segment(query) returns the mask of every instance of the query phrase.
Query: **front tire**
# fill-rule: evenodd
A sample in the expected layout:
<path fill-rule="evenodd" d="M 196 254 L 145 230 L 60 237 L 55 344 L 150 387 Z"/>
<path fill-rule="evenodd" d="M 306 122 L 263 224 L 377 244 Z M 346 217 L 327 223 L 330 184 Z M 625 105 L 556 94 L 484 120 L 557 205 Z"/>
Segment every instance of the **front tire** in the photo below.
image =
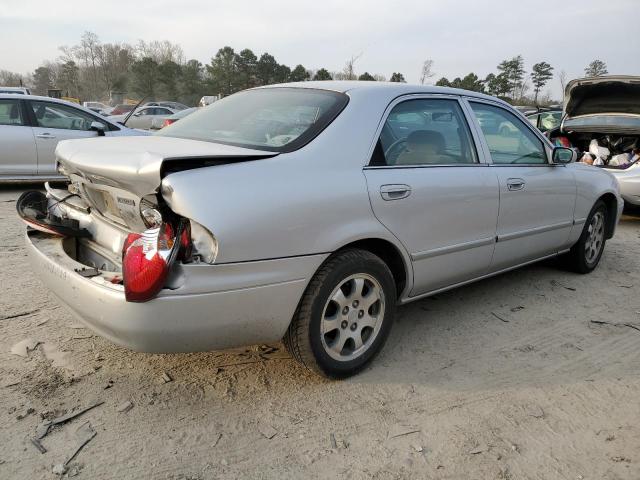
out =
<path fill-rule="evenodd" d="M 326 261 L 315 274 L 305 291 L 284 339 L 285 346 L 293 357 L 311 371 L 330 378 L 344 378 L 358 373 L 373 359 L 383 346 L 389 334 L 394 319 L 396 299 L 396 288 L 393 276 L 387 265 L 377 256 L 367 251 L 356 249 L 348 249 L 335 254 Z"/>
<path fill-rule="evenodd" d="M 606 241 L 607 209 L 605 204 L 601 199 L 595 204 L 586 220 L 584 228 L 578 241 L 571 249 L 566 258 L 567 266 L 575 272 L 584 274 L 589 273 L 597 267 L 603 252 Z"/>

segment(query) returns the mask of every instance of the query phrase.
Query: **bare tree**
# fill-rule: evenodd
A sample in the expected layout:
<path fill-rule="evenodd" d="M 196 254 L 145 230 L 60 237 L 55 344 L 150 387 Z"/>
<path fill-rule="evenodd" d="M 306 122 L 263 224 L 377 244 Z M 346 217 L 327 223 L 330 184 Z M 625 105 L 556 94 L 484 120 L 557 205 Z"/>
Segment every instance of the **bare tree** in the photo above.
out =
<path fill-rule="evenodd" d="M 91 98 L 95 98 L 99 94 L 98 79 L 98 70 L 97 66 L 98 60 L 98 50 L 100 46 L 100 42 L 98 36 L 94 33 L 86 31 L 82 35 L 79 47 L 76 47 L 76 56 L 82 60 L 89 74 L 90 84 L 89 94 Z"/>
<path fill-rule="evenodd" d="M 351 57 L 346 63 L 344 68 L 342 72 L 344 80 L 356 80 L 357 76 L 355 73 L 354 65 L 357 60 L 364 54 L 362 52 L 357 55 Z"/>
<path fill-rule="evenodd" d="M 567 74 L 565 70 L 561 70 L 558 77 L 561 85 L 561 93 L 562 97 L 564 97 L 565 87 L 566 89 L 566 84 Z"/>
<path fill-rule="evenodd" d="M 182 47 L 167 40 L 146 42 L 143 40 L 139 40 L 136 49 L 139 56 L 143 58 L 147 57 L 151 58 L 159 64 L 167 62 L 173 62 L 179 64 L 183 64 L 185 59 Z"/>
<path fill-rule="evenodd" d="M 432 69 L 434 62 L 432 59 L 428 59 L 424 61 L 421 72 L 420 81 L 421 84 L 425 84 L 426 81 L 430 78 L 434 76 L 435 74 L 432 70 Z"/>
<path fill-rule="evenodd" d="M 23 76 L 17 73 L 5 70 L 0 70 L 0 85 L 3 86 L 16 87 L 23 86 Z"/>
<path fill-rule="evenodd" d="M 133 47 L 125 43 L 102 44 L 98 50 L 98 62 L 102 79 L 106 93 L 110 94 L 113 90 L 123 89 L 129 69 L 135 60 L 135 56 Z"/>

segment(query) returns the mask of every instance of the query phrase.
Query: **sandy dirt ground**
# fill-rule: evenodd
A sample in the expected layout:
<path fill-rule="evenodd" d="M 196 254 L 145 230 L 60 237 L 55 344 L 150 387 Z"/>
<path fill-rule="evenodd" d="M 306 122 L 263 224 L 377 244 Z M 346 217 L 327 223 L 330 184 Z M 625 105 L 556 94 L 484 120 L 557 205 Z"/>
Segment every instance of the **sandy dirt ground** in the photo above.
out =
<path fill-rule="evenodd" d="M 567 273 L 552 262 L 532 266 L 402 307 L 387 345 L 373 365 L 357 377 L 341 382 L 326 381 L 310 374 L 290 359 L 281 345 L 251 347 L 234 351 L 175 355 L 141 354 L 122 349 L 82 328 L 76 319 L 48 293 L 30 271 L 23 242 L 24 229 L 13 211 L 19 189 L 3 188 L 0 193 L 0 479 L 55 479 L 54 467 L 67 461 L 88 429 L 97 433 L 68 464 L 64 476 L 91 479 L 199 479 L 274 478 L 407 479 L 640 479 L 640 329 L 640 247 L 640 212 L 627 213 L 595 272 L 585 277 Z M 40 442 L 47 453 L 42 453 L 30 442 L 43 422 L 98 402 L 102 404 L 68 422 L 52 426 Z M 39 344 L 24 356 L 10 353 L 13 345 L 27 339 Z"/>

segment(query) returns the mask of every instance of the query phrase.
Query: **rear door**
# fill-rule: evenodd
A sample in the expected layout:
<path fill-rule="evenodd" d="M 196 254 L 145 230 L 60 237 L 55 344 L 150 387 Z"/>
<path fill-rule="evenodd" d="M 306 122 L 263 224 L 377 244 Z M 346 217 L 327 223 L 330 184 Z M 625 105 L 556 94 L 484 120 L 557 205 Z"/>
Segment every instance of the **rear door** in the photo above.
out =
<path fill-rule="evenodd" d="M 33 128 L 37 148 L 38 168 L 38 175 L 56 175 L 56 164 L 54 152 L 58 142 L 62 140 L 70 139 L 96 137 L 98 133 L 90 129 L 92 121 L 100 121 L 99 119 L 82 110 L 60 103 L 36 100 L 28 100 L 29 112 L 32 116 Z"/>
<path fill-rule="evenodd" d="M 498 211 L 498 187 L 495 175 L 477 153 L 473 136 L 465 118 L 463 107 L 456 96 L 406 96 L 391 104 L 384 119 L 370 164 L 364 170 L 374 214 L 403 244 L 411 255 L 414 269 L 414 286 L 410 294 L 414 296 L 465 281 L 487 273 L 493 252 Z"/>
<path fill-rule="evenodd" d="M 550 163 L 550 150 L 529 123 L 522 120 L 509 110 L 499 105 L 488 102 L 469 100 L 469 104 L 476 116 L 476 126 L 482 133 L 485 141 L 483 147 L 492 159 L 491 169 L 498 178 L 500 193 L 500 209 L 498 218 L 497 239 L 491 270 L 496 271 L 549 255 L 566 248 L 570 231 L 572 227 L 576 195 L 576 185 L 573 175 L 565 165 Z"/>
<path fill-rule="evenodd" d="M 35 175 L 37 171 L 37 153 L 33 130 L 29 124 L 23 102 L 18 96 L 14 99 L 0 99 L 0 175 L 10 176 Z"/>

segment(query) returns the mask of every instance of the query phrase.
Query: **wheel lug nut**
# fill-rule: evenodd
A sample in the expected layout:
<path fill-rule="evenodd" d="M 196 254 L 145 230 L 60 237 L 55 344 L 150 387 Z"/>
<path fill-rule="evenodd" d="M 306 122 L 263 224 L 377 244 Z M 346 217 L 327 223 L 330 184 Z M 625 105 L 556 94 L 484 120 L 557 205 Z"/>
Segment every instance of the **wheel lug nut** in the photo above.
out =
<path fill-rule="evenodd" d="M 359 303 L 356 299 L 352 304 L 353 308 L 357 308 L 359 304 Z"/>
<path fill-rule="evenodd" d="M 355 331 L 357 327 L 357 323 L 353 323 L 350 328 L 353 331 Z"/>
<path fill-rule="evenodd" d="M 346 329 L 348 325 L 348 322 L 346 321 L 342 321 L 341 323 L 341 327 L 342 329 Z"/>
<path fill-rule="evenodd" d="M 358 313 L 358 318 L 362 318 L 364 315 L 364 311 L 362 310 L 361 309 Z"/>
<path fill-rule="evenodd" d="M 348 314 L 349 311 L 349 307 L 345 306 L 342 311 L 343 316 L 344 315 Z"/>

